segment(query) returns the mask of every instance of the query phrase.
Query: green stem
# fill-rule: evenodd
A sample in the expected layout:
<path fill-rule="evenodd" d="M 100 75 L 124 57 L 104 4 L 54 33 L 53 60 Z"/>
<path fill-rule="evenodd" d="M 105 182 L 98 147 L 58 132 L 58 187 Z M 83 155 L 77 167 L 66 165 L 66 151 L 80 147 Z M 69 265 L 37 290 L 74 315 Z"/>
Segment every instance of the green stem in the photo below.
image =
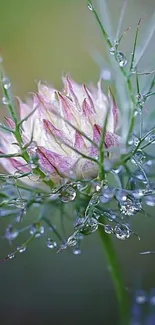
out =
<path fill-rule="evenodd" d="M 109 234 L 106 234 L 103 227 L 99 225 L 99 232 L 104 248 L 107 260 L 110 267 L 111 274 L 113 281 L 117 298 L 119 305 L 121 321 L 121 325 L 128 325 L 129 323 L 129 300 L 127 292 L 124 285 L 123 278 L 121 272 L 120 266 L 118 262 L 116 253 L 112 242 Z"/>

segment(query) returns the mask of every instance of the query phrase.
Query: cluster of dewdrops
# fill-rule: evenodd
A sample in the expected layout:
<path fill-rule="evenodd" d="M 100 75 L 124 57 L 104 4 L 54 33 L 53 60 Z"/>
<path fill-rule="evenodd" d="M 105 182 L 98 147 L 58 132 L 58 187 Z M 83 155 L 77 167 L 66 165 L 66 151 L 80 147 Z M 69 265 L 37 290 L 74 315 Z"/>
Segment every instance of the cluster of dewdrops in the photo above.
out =
<path fill-rule="evenodd" d="M 88 198 L 88 203 L 86 208 L 84 211 L 81 207 L 77 212 L 75 208 L 75 215 L 73 219 L 73 234 L 66 239 L 63 239 L 59 233 L 55 225 L 51 224 L 48 225 L 48 230 L 53 234 L 46 241 L 46 246 L 50 249 L 55 249 L 58 251 L 71 247 L 75 255 L 79 255 L 81 252 L 81 242 L 85 236 L 96 232 L 99 227 L 102 227 L 105 233 L 114 235 L 118 239 L 125 240 L 136 234 L 132 231 L 131 226 L 133 216 L 143 210 L 141 206 L 146 205 L 154 207 L 155 205 L 155 183 L 148 183 L 138 169 L 133 176 L 133 180 L 135 183 L 135 188 L 131 190 L 109 186 L 107 181 L 103 183 L 98 180 L 93 180 L 88 182 L 82 181 L 67 183 L 59 189 L 56 189 L 48 195 L 48 201 L 54 203 L 59 201 L 61 204 L 65 204 L 75 201 L 79 195 L 86 195 L 87 191 L 91 187 L 91 194 Z M 8 225 L 5 232 L 5 238 L 10 242 L 17 238 L 20 232 L 28 231 L 31 237 L 23 244 L 17 247 L 13 253 L 9 254 L 7 258 L 12 259 L 18 252 L 21 253 L 25 252 L 30 241 L 34 238 L 38 238 L 46 234 L 45 227 L 41 219 L 40 221 L 26 227 L 21 230 L 17 230 L 13 225 Z M 28 203 L 27 198 L 22 196 L 22 195 L 7 202 L 8 207 L 16 208 L 14 211 L 16 224 L 17 223 L 21 222 L 26 213 Z M 44 199 L 44 195 L 36 194 L 35 201 L 32 206 L 41 206 Z M 113 169 L 112 171 L 119 179 L 119 174 L 124 173 L 122 166 L 117 169 Z M 152 165 L 150 160 L 146 160 L 142 167 L 146 169 Z M 13 177 L 8 176 L 7 183 L 9 185 L 15 185 L 12 181 Z M 0 216 L 8 215 L 8 211 L 3 210 Z M 116 206 L 114 209 L 108 207 L 115 202 Z M 58 240 L 54 240 L 56 235 Z M 10 214 L 13 213 L 11 209 Z"/>

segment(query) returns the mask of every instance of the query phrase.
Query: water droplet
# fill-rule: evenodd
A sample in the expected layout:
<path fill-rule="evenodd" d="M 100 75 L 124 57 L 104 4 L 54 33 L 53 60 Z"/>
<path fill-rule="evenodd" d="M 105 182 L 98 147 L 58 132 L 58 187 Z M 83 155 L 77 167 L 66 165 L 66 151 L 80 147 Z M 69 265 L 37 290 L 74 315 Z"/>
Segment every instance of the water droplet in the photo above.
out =
<path fill-rule="evenodd" d="M 98 222 L 95 218 L 91 218 L 85 217 L 87 218 L 77 218 L 77 220 L 75 222 L 74 226 L 75 230 L 77 230 L 84 235 L 88 235 L 94 232 L 98 229 Z"/>
<path fill-rule="evenodd" d="M 83 234 L 79 232 L 79 233 L 76 234 L 76 237 L 78 241 L 80 241 L 84 239 L 84 235 Z"/>
<path fill-rule="evenodd" d="M 17 178 L 21 177 L 23 173 L 19 171 L 17 171 L 14 173 L 14 177 Z"/>
<path fill-rule="evenodd" d="M 89 201 L 89 205 L 93 205 L 94 206 L 98 204 L 99 202 L 99 197 L 98 193 L 94 193 L 92 196 L 91 200 Z"/>
<path fill-rule="evenodd" d="M 126 201 L 128 192 L 125 190 L 119 189 L 121 190 L 116 190 L 116 192 L 115 196 L 118 201 Z"/>
<path fill-rule="evenodd" d="M 31 235 L 35 235 L 36 239 L 37 238 L 44 234 L 44 227 L 39 223 L 35 223 L 37 224 L 33 224 L 30 229 L 30 233 Z"/>
<path fill-rule="evenodd" d="M 134 117 L 137 117 L 140 113 L 141 115 L 141 110 L 139 108 L 135 110 L 134 113 Z"/>
<path fill-rule="evenodd" d="M 146 292 L 144 290 L 140 290 L 136 292 L 136 302 L 139 304 L 144 304 L 148 299 Z"/>
<path fill-rule="evenodd" d="M 119 174 L 122 170 L 122 168 L 124 167 L 120 166 L 117 168 L 112 170 L 115 174 Z"/>
<path fill-rule="evenodd" d="M 10 103 L 8 99 L 4 96 L 2 98 L 2 102 L 4 105 L 8 105 Z"/>
<path fill-rule="evenodd" d="M 139 143 L 139 138 L 135 136 L 133 136 L 133 142 L 134 146 L 137 146 Z"/>
<path fill-rule="evenodd" d="M 77 247 L 73 249 L 73 254 L 76 255 L 80 255 L 81 254 L 81 250 Z"/>
<path fill-rule="evenodd" d="M 88 2 L 88 9 L 91 11 L 93 11 L 93 7 L 91 2 Z"/>
<path fill-rule="evenodd" d="M 19 208 L 24 209 L 25 207 L 25 200 L 21 199 L 23 198 L 18 198 L 15 200 L 15 204 L 17 208 Z"/>
<path fill-rule="evenodd" d="M 129 227 L 127 226 L 129 225 L 123 224 L 119 224 L 121 225 L 116 225 L 113 230 L 113 231 L 115 235 L 118 239 L 123 240 L 128 239 L 131 235 L 131 231 Z"/>
<path fill-rule="evenodd" d="M 56 248 L 57 247 L 57 243 L 50 238 L 48 238 L 47 243 L 47 247 L 51 249 Z"/>
<path fill-rule="evenodd" d="M 93 193 L 95 190 L 95 192 L 99 192 L 101 189 L 103 185 L 101 181 L 97 180 L 94 180 L 91 182 L 92 188 Z M 97 193 L 94 194 L 99 195 Z"/>
<path fill-rule="evenodd" d="M 137 73 L 136 72 L 136 69 L 134 67 L 129 71 L 133 74 Z"/>
<path fill-rule="evenodd" d="M 139 95 L 138 93 L 136 97 L 137 99 L 137 105 L 140 109 L 140 111 L 143 107 L 145 103 L 146 99 L 147 98 L 143 95 L 139 93 Z"/>
<path fill-rule="evenodd" d="M 115 220 L 116 220 L 116 216 L 113 211 L 109 212 L 104 211 L 106 212 L 104 212 L 104 217 L 108 218 L 109 221 L 112 222 Z"/>
<path fill-rule="evenodd" d="M 31 169 L 34 169 L 38 166 L 32 161 L 28 164 L 30 164 Z"/>
<path fill-rule="evenodd" d="M 152 142 L 150 143 L 155 144 L 155 135 L 151 135 L 149 138 L 149 142 Z"/>
<path fill-rule="evenodd" d="M 11 200 L 8 204 L 10 206 L 16 206 L 17 208 L 24 209 L 25 207 L 25 200 L 21 198 L 19 198 Z"/>
<path fill-rule="evenodd" d="M 113 188 L 111 188 L 107 186 L 103 188 L 102 195 L 100 197 L 100 202 L 105 203 L 109 202 L 114 196 L 115 192 L 115 189 Z"/>
<path fill-rule="evenodd" d="M 40 176 L 33 173 L 32 173 L 28 175 L 28 178 L 33 182 L 37 182 L 40 178 Z M 36 167 L 35 165 L 34 169 Z"/>
<path fill-rule="evenodd" d="M 22 245 L 17 247 L 18 252 L 21 253 L 25 252 L 27 248 L 26 245 L 22 244 Z"/>
<path fill-rule="evenodd" d="M 20 232 L 16 229 L 14 229 L 12 225 L 8 225 L 8 227 L 6 229 L 5 233 L 5 237 L 9 242 L 10 240 L 10 242 L 16 238 L 17 238 L 17 237 L 19 233 Z"/>
<path fill-rule="evenodd" d="M 136 178 L 142 182 L 143 184 L 147 184 L 147 181 L 143 173 L 141 172 L 143 171 L 136 171 L 135 175 L 134 173 L 135 178 Z"/>
<path fill-rule="evenodd" d="M 115 49 L 116 48 L 112 47 L 110 49 L 110 54 L 113 55 L 115 54 Z"/>
<path fill-rule="evenodd" d="M 154 207 L 155 205 L 155 196 L 146 196 L 144 199 L 145 204 L 149 206 Z"/>
<path fill-rule="evenodd" d="M 135 214 L 141 210 L 142 208 L 141 201 L 139 199 L 135 199 L 134 196 L 130 196 L 125 199 L 127 200 L 121 201 L 119 202 L 120 210 L 120 212 L 124 214 L 125 215 L 126 215 L 130 216 Z"/>
<path fill-rule="evenodd" d="M 36 152 L 37 148 L 37 144 L 36 141 L 32 141 L 28 147 L 28 152 L 30 152 L 32 158 L 34 153 L 34 158 L 36 155 L 37 159 L 39 158 Z"/>
<path fill-rule="evenodd" d="M 8 258 L 11 259 L 15 258 L 15 254 L 14 253 L 10 253 L 9 255 L 8 253 Z"/>
<path fill-rule="evenodd" d="M 113 228 L 109 225 L 105 225 L 104 227 L 104 231 L 108 234 L 112 234 L 113 232 Z"/>
<path fill-rule="evenodd" d="M 98 222 L 95 218 L 91 218 L 87 220 L 83 225 L 82 230 L 81 228 L 81 233 L 84 235 L 88 235 L 94 232 L 98 229 Z"/>
<path fill-rule="evenodd" d="M 84 191 L 88 188 L 88 184 L 84 183 L 86 182 L 81 182 L 79 180 L 77 183 L 77 188 L 79 192 L 83 192 Z"/>
<path fill-rule="evenodd" d="M 11 87 L 11 83 L 9 79 L 7 77 L 3 77 L 2 80 L 3 85 L 6 90 L 7 90 Z"/>
<path fill-rule="evenodd" d="M 77 245 L 77 240 L 75 236 L 70 236 L 68 239 L 66 245 L 67 243 L 67 246 L 73 247 Z"/>
<path fill-rule="evenodd" d="M 146 163 L 147 166 L 152 166 L 153 162 L 152 160 L 148 160 Z"/>
<path fill-rule="evenodd" d="M 119 44 L 119 40 L 117 39 L 114 40 L 114 45 L 117 47 Z"/>
<path fill-rule="evenodd" d="M 140 149 L 138 150 L 137 151 L 134 155 L 132 159 L 131 157 L 131 162 L 134 164 L 136 164 L 137 161 L 138 163 L 143 164 L 145 162 L 146 158 L 146 157 L 145 153 L 141 150 Z"/>
<path fill-rule="evenodd" d="M 142 198 L 145 194 L 145 190 L 143 189 L 136 189 L 132 191 L 132 195 L 137 199 L 138 199 Z"/>
<path fill-rule="evenodd" d="M 85 218 L 81 217 L 79 217 L 75 220 L 74 225 L 75 230 L 81 230 L 82 229 L 85 222 Z"/>
<path fill-rule="evenodd" d="M 39 164 L 38 161 L 39 161 L 39 157 L 35 150 L 37 149 L 33 146 L 31 148 L 31 159 L 29 163 L 30 167 L 33 169 L 37 168 Z"/>
<path fill-rule="evenodd" d="M 118 62 L 120 67 L 122 67 L 126 66 L 127 62 L 126 56 L 121 52 L 117 52 L 117 62 Z"/>
<path fill-rule="evenodd" d="M 74 200 L 76 196 L 76 190 L 71 186 L 69 186 L 67 187 L 61 191 L 60 196 L 62 202 L 66 203 L 70 202 Z"/>

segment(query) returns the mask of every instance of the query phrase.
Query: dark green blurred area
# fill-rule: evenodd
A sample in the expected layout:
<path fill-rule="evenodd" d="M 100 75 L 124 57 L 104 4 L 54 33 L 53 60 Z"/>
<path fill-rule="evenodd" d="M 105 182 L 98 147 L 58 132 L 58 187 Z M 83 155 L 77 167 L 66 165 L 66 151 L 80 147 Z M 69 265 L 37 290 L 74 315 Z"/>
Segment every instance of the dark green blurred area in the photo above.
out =
<path fill-rule="evenodd" d="M 1 290 L 0 299 L 0 325 L 23 325 L 78 324 L 119 324 L 116 299 L 111 280 L 109 271 L 98 234 L 94 234 L 84 240 L 82 256 L 74 256 L 69 250 L 57 254 L 46 247 L 44 238 L 35 240 L 24 254 L 18 254 L 16 258 L 0 265 Z M 96 82 L 99 75 L 99 69 L 92 59 L 91 53 L 96 49 L 105 54 L 104 45 L 100 32 L 84 0 L 29 0 L 25 1 L 19 0 L 0 0 L 0 40 L 1 54 L 4 60 L 4 67 L 12 82 L 14 93 L 25 99 L 28 93 L 36 90 L 36 81 L 44 80 L 58 87 L 62 87 L 61 78 L 62 74 L 67 72 L 75 79 L 80 82 Z M 124 242 L 116 240 L 115 245 L 125 278 L 126 287 L 130 292 L 140 287 L 147 289 L 155 287 L 155 255 L 140 256 L 139 252 L 146 250 L 155 250 L 154 228 L 155 230 L 154 207 L 150 211 L 152 218 L 141 215 L 133 217 L 132 227 L 141 238 L 140 242 L 134 235 L 130 240 Z M 136 2 L 130 1 L 124 23 L 124 27 L 133 26 L 132 31 L 122 44 L 125 50 L 130 51 L 136 24 L 142 16 L 142 28 L 139 36 L 142 41 L 146 26 L 155 7 L 154 1 L 137 0 Z M 117 0 L 109 0 L 108 3 L 112 17 L 113 26 L 115 31 L 122 1 Z M 22 243 L 22 235 L 11 248 L 3 238 L 0 243 L 0 257 L 3 257 L 15 248 L 17 244 Z M 154 51 L 154 43 L 153 41 L 141 67 L 145 69 L 150 68 Z M 2 111 L 1 116 L 7 114 Z"/>

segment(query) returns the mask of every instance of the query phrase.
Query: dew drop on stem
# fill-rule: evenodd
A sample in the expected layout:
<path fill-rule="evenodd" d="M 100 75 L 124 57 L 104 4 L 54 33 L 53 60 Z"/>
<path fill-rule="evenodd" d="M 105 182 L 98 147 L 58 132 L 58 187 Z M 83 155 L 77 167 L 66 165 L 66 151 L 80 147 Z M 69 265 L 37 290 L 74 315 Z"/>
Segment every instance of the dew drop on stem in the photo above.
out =
<path fill-rule="evenodd" d="M 115 49 L 116 48 L 112 47 L 110 49 L 110 54 L 113 55 L 115 54 Z"/>
<path fill-rule="evenodd" d="M 93 11 L 93 7 L 92 3 L 88 1 L 88 5 L 87 5 L 89 10 L 92 11 Z"/>
<path fill-rule="evenodd" d="M 7 90 L 11 87 L 11 83 L 9 79 L 7 77 L 3 77 L 2 79 L 3 87 Z"/>
<path fill-rule="evenodd" d="M 76 190 L 71 186 L 66 187 L 68 188 L 62 189 L 62 190 L 60 194 L 60 198 L 63 203 L 67 203 L 73 201 L 75 199 L 76 195 Z"/>
<path fill-rule="evenodd" d="M 41 225 L 37 223 L 38 224 L 33 224 L 30 229 L 30 235 L 34 235 L 35 237 L 36 238 L 37 238 L 44 234 L 44 227 Z"/>
<path fill-rule="evenodd" d="M 66 245 L 67 243 L 67 246 L 73 247 L 77 245 L 77 240 L 75 236 L 70 236 L 68 239 Z"/>
<path fill-rule="evenodd" d="M 134 155 L 132 159 L 131 157 L 131 162 L 134 164 L 136 164 L 137 161 L 138 163 L 143 164 L 145 162 L 146 158 L 146 156 L 144 152 L 140 149 L 138 150 L 137 151 Z"/>
<path fill-rule="evenodd" d="M 48 248 L 53 249 L 57 247 L 57 243 L 50 238 L 47 239 L 47 244 L 46 244 Z"/>
<path fill-rule="evenodd" d="M 77 247 L 76 246 L 73 250 L 73 254 L 76 255 L 80 255 L 81 254 L 81 250 Z"/>
<path fill-rule="evenodd" d="M 10 253 L 9 255 L 8 253 L 8 258 L 11 259 L 15 258 L 15 254 L 14 253 Z"/>
<path fill-rule="evenodd" d="M 8 227 L 6 229 L 5 234 L 5 238 L 9 241 L 11 242 L 12 240 L 16 239 L 19 234 L 19 232 L 16 228 L 15 230 L 12 225 L 8 225 Z"/>
<path fill-rule="evenodd" d="M 112 226 L 107 224 L 107 225 L 104 226 L 104 229 L 105 233 L 110 234 L 114 233 L 113 232 L 113 230 Z"/>
<path fill-rule="evenodd" d="M 127 64 L 128 63 L 125 55 L 121 52 L 117 52 L 117 56 L 115 57 L 117 57 L 117 61 L 120 67 L 125 67 Z"/>
<path fill-rule="evenodd" d="M 113 230 L 114 233 L 116 237 L 117 238 L 121 240 L 125 240 L 129 238 L 130 237 L 132 232 L 131 231 L 129 227 L 127 226 L 129 225 L 123 224 L 118 224 L 120 225 L 116 225 Z"/>
<path fill-rule="evenodd" d="M 18 246 L 17 249 L 19 253 L 21 253 L 25 252 L 27 248 L 26 245 L 23 244 L 23 245 Z"/>
<path fill-rule="evenodd" d="M 2 102 L 4 105 L 8 105 L 10 103 L 8 99 L 4 96 L 2 98 Z"/>

